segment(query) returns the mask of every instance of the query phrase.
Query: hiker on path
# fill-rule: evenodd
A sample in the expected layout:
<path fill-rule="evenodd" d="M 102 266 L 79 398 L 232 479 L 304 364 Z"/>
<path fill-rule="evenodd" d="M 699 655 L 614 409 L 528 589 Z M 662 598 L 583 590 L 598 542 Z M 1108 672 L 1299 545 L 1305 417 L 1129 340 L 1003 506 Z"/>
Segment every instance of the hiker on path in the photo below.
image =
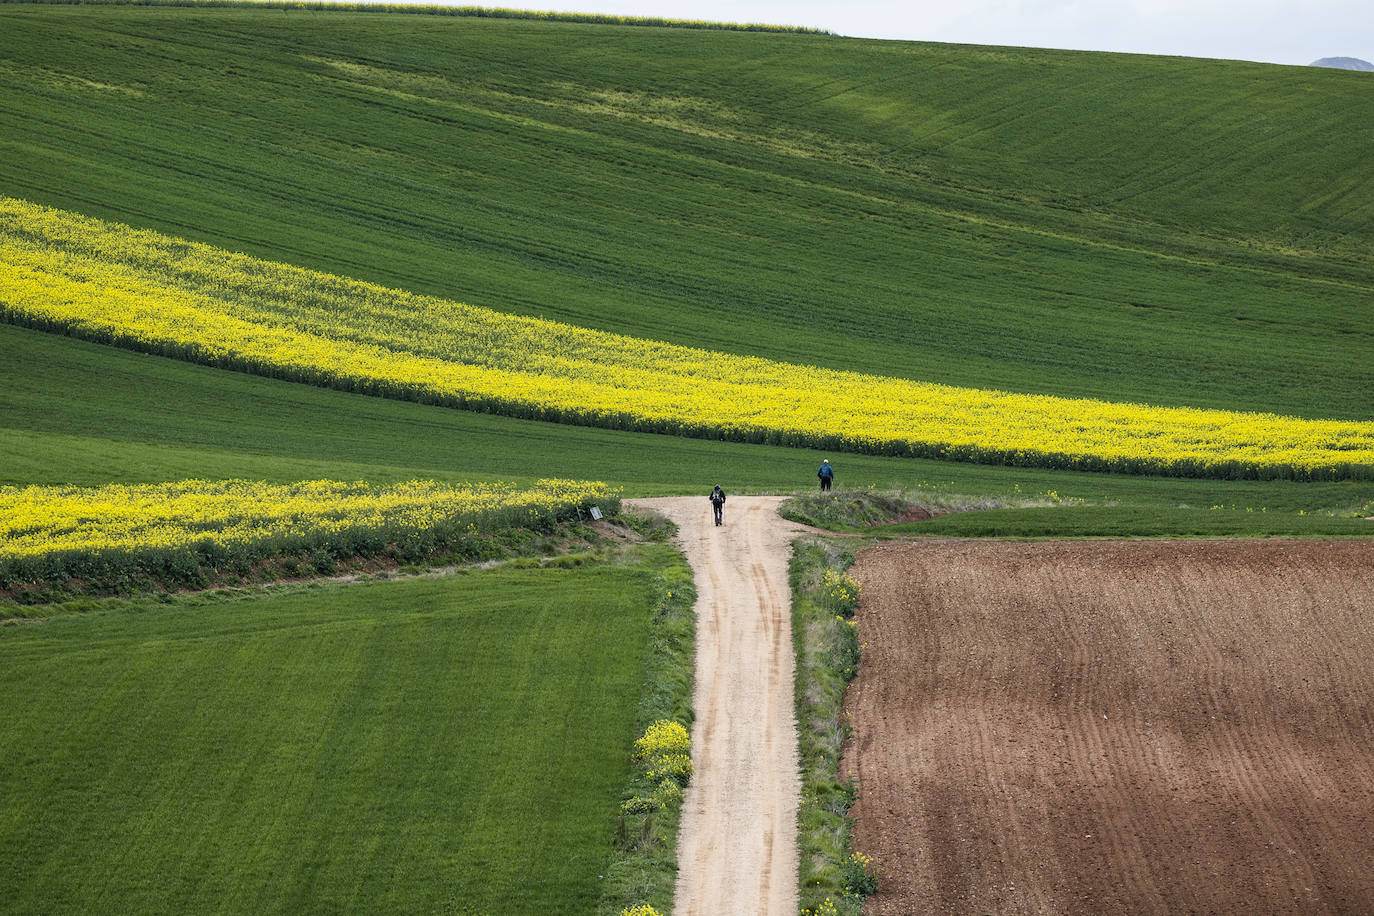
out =
<path fill-rule="evenodd" d="M 726 496 L 720 486 L 716 485 L 710 494 L 709 499 L 713 507 L 715 525 L 719 526 L 723 525 L 723 505 L 726 500 Z"/>
<path fill-rule="evenodd" d="M 832 481 L 834 476 L 834 472 L 827 459 L 822 462 L 817 475 L 820 480 L 820 487 L 821 491 L 830 491 Z"/>

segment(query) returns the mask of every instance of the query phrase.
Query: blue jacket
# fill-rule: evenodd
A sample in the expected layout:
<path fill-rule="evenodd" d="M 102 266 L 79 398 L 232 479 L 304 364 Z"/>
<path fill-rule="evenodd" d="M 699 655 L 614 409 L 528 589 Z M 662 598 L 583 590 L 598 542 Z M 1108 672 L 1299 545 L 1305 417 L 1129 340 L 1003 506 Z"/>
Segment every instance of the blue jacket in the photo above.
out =
<path fill-rule="evenodd" d="M 823 479 L 832 479 L 834 474 L 833 469 L 829 464 L 822 464 L 819 469 L 817 476 Z"/>

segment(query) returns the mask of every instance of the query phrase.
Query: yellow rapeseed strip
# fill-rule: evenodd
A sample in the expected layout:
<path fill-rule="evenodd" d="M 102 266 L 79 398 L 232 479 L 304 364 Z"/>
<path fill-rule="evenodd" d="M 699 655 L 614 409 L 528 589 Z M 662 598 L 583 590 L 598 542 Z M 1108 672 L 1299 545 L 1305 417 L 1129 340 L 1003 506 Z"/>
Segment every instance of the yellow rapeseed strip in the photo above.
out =
<path fill-rule="evenodd" d="M 431 481 L 414 481 L 388 486 L 318 480 L 279 484 L 239 480 L 217 481 L 187 480 L 170 483 L 142 485 L 0 487 L 0 570 L 29 560 L 48 559 L 62 565 L 89 558 L 127 559 L 169 552 L 211 551 L 218 555 L 260 557 L 300 548 L 335 547 L 346 553 L 367 539 L 378 545 L 407 540 L 418 534 L 486 531 L 497 525 L 541 525 L 598 501 L 608 503 L 618 497 L 603 484 L 546 479 L 529 488 L 500 484 L 447 485 Z"/>
<path fill-rule="evenodd" d="M 571 423 L 746 441 L 1029 466 L 1221 477 L 1374 478 L 1374 424 L 1028 395 L 928 384 L 721 354 L 506 314 L 270 262 L 0 197 L 0 315 L 9 320 L 215 365 L 387 396 Z"/>

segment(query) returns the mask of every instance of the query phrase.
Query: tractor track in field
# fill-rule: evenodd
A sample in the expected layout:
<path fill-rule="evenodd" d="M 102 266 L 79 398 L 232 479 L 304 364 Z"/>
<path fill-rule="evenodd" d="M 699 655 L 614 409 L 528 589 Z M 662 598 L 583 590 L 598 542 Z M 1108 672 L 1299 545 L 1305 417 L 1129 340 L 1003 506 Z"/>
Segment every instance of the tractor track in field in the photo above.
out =
<path fill-rule="evenodd" d="M 796 819 L 800 788 L 794 708 L 793 658 L 788 560 L 791 540 L 802 529 L 776 515 L 781 497 L 731 497 L 725 507 L 725 526 L 715 527 L 706 497 L 626 500 L 628 506 L 658 511 L 679 526 L 679 542 L 693 569 L 698 598 L 692 753 L 695 772 L 685 794 L 678 849 L 679 870 L 673 912 L 678 916 L 794 916 L 798 909 Z"/>

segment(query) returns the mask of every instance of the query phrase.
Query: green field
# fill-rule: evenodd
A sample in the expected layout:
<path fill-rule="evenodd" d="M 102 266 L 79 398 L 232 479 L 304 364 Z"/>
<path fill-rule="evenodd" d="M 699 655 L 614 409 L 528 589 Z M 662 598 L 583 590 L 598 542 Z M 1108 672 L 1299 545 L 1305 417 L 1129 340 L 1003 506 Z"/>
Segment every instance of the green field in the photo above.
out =
<path fill-rule="evenodd" d="M 0 895 L 5 913 L 412 912 L 499 913 L 594 912 L 610 853 L 620 788 L 626 778 L 643 681 L 655 563 L 574 570 L 528 569 L 484 572 L 442 579 L 286 590 L 274 596 L 127 604 L 127 608 L 0 628 L 0 686 L 7 699 L 0 714 L 0 754 L 8 784 L 0 822 Z"/>
<path fill-rule="evenodd" d="M 265 258 L 486 307 L 727 352 L 978 388 L 1347 419 L 1374 420 L 1374 186 L 1367 178 L 1373 100 L 1365 74 L 1243 63 L 752 33 L 347 11 L 0 3 L 0 193 Z M 422 579 L 48 608 L 49 618 L 0 627 L 0 755 L 8 787 L 0 813 L 0 898 L 4 912 L 594 912 L 615 847 L 615 819 L 646 697 L 683 672 L 647 673 L 666 552 L 653 547 L 626 562 L 571 569 L 499 569 Z M 209 368 L 0 324 L 0 485 L 138 483 L 186 479 L 530 481 L 545 477 L 604 480 L 631 496 L 809 490 L 821 457 L 835 463 L 841 490 L 897 490 L 935 504 L 1004 506 L 881 529 L 885 536 L 1374 536 L 1374 483 L 1210 481 L 1023 469 L 853 455 L 558 425 L 373 398 Z"/>
<path fill-rule="evenodd" d="M 1227 62 L 851 40 L 840 38 L 348 12 L 6 4 L 0 7 L 0 193 L 270 258 L 480 305 L 731 352 L 978 387 L 1352 419 L 1367 419 L 1374 382 L 1374 188 L 1367 180 L 1367 132 L 1374 102 L 1360 73 Z"/>
<path fill-rule="evenodd" d="M 1082 500 L 1150 510 L 1157 517 L 1150 528 L 1166 533 L 1180 506 L 1191 507 L 1177 523 L 1186 528 L 1216 505 L 1282 514 L 1345 512 L 1374 501 L 1374 482 L 1213 481 L 1009 468 L 853 455 L 565 426 L 365 397 L 201 367 L 0 324 L 0 349 L 16 358 L 0 362 L 0 451 L 8 458 L 0 470 L 0 485 L 166 481 L 195 476 L 287 481 L 322 476 L 387 483 L 411 479 L 532 481 L 544 477 L 582 477 L 611 481 L 632 497 L 704 492 L 719 481 L 731 492 L 785 492 L 813 487 L 815 468 L 825 456 L 837 465 L 840 487 L 921 490 L 1016 499 L 1055 493 L 1063 501 Z M 1058 522 L 1053 512 L 1036 514 L 1022 533 L 1053 533 Z M 962 533 L 977 535 L 983 513 L 964 515 Z M 1310 533 L 1320 533 L 1320 521 L 1296 522 Z M 1006 521 L 988 517 L 989 533 L 1001 529 Z M 1350 533 L 1337 519 L 1336 533 Z"/>

